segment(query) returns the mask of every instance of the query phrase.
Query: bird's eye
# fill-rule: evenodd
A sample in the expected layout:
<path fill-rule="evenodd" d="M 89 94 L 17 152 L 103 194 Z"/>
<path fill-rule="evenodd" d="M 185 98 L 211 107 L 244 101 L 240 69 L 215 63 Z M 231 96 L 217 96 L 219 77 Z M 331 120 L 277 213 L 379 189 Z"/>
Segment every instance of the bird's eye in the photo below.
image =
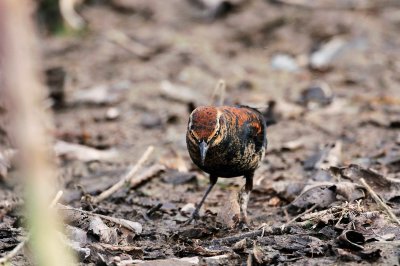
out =
<path fill-rule="evenodd" d="M 218 128 L 218 129 L 213 136 L 212 139 L 215 139 L 220 133 L 220 128 Z"/>
<path fill-rule="evenodd" d="M 189 131 L 192 137 L 196 139 L 195 134 L 194 136 L 194 131 L 192 129 Z"/>

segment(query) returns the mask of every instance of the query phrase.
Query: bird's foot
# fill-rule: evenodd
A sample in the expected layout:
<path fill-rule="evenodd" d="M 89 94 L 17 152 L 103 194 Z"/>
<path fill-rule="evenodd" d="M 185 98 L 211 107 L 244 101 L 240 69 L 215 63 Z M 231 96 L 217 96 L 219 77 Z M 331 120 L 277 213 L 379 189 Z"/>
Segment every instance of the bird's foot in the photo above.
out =
<path fill-rule="evenodd" d="M 249 220 L 247 216 L 247 214 L 242 213 L 240 217 L 240 218 L 237 228 L 243 231 L 248 231 L 252 228 Z"/>
<path fill-rule="evenodd" d="M 200 218 L 199 211 L 196 209 L 192 214 L 190 218 L 182 224 L 184 226 L 189 225 L 192 221 L 196 221 Z"/>
<path fill-rule="evenodd" d="M 237 228 L 242 231 L 249 231 L 251 229 L 248 223 L 246 223 L 242 221 L 241 220 L 238 224 L 238 227 Z"/>

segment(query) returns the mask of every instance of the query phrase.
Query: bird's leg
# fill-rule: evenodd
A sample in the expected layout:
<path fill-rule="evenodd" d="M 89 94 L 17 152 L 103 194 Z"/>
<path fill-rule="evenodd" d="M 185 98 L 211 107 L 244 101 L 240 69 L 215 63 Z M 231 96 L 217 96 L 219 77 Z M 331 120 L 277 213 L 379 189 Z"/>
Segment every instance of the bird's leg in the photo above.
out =
<path fill-rule="evenodd" d="M 208 195 L 209 194 L 216 183 L 218 179 L 218 177 L 210 175 L 210 183 L 208 188 L 207 189 L 200 202 L 196 207 L 194 211 L 191 216 L 192 217 L 183 224 L 187 225 L 185 224 L 190 224 L 191 222 L 192 221 L 199 218 L 199 211 L 204 202 Z"/>
<path fill-rule="evenodd" d="M 248 225 L 249 222 L 247 214 L 247 207 L 250 195 L 251 190 L 252 192 L 253 186 L 253 177 L 254 173 L 250 173 L 250 174 L 245 175 L 246 182 L 245 184 L 242 188 L 239 193 L 240 216 L 240 222 L 241 224 Z"/>

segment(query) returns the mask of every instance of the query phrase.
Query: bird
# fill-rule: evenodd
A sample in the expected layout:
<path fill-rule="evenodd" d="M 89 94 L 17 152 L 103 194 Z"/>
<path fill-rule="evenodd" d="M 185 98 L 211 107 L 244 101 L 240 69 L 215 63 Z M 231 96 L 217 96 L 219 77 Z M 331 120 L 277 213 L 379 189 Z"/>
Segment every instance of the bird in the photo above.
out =
<path fill-rule="evenodd" d="M 239 223 L 246 225 L 249 223 L 247 215 L 247 207 L 250 195 L 253 188 L 253 178 L 255 170 L 258 168 L 264 156 L 267 145 L 266 124 L 264 117 L 257 109 L 248 106 L 240 105 L 238 106 L 201 106 L 192 111 L 189 118 L 186 137 L 187 148 L 191 159 L 201 170 L 209 174 L 209 185 L 201 200 L 185 224 L 189 224 L 190 222 L 199 218 L 199 211 L 204 202 L 216 183 L 219 177 L 224 178 L 229 178 L 241 176 L 245 177 L 245 184 L 239 192 L 239 198 L 240 214 Z"/>

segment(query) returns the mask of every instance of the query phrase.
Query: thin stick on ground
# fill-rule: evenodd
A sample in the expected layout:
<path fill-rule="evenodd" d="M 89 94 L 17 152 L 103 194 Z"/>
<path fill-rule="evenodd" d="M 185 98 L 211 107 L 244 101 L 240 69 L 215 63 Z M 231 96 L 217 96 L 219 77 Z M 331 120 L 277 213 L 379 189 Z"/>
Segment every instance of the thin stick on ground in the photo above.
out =
<path fill-rule="evenodd" d="M 128 173 L 121 177 L 121 178 L 118 182 L 108 189 L 104 191 L 99 195 L 96 197 L 92 198 L 93 203 L 98 203 L 103 200 L 107 198 L 118 190 L 126 184 L 130 182 L 133 177 L 136 173 L 146 161 L 152 152 L 153 152 L 154 148 L 153 146 L 149 146 L 137 163 L 137 164 L 132 167 Z"/>
<path fill-rule="evenodd" d="M 219 97 L 217 104 L 218 106 L 222 106 L 224 104 L 226 88 L 226 84 L 225 80 L 221 79 L 220 79 L 216 85 L 212 94 L 211 101 L 211 102 L 213 105 L 216 101 L 217 94 Z"/>
<path fill-rule="evenodd" d="M 26 237 L 12 250 L 7 254 L 4 257 L 0 258 L 0 265 L 5 264 L 5 263 L 10 261 L 13 257 L 17 255 L 21 249 L 25 246 L 26 242 L 29 240 L 29 236 L 27 237 Z"/>
<path fill-rule="evenodd" d="M 301 213 L 283 225 L 282 225 L 281 229 L 284 230 L 284 228 L 285 228 L 293 223 L 298 219 L 311 212 L 317 207 L 317 204 L 314 204 L 312 207 Z"/>
<path fill-rule="evenodd" d="M 55 208 L 54 207 L 58 202 L 62 196 L 63 195 L 63 191 L 61 190 L 59 191 L 58 191 L 55 197 L 51 203 L 49 207 L 51 208 Z"/>
<path fill-rule="evenodd" d="M 383 202 L 372 188 L 366 182 L 364 178 L 360 178 L 360 183 L 365 187 L 377 204 L 383 208 L 392 219 L 395 222 L 400 225 L 400 221 L 392 211 L 388 205 L 384 202 Z"/>
<path fill-rule="evenodd" d="M 114 223 L 126 228 L 127 229 L 135 232 L 138 233 L 138 231 L 141 231 L 141 224 L 139 223 L 130 221 L 125 219 L 117 218 L 100 214 L 97 214 L 92 212 L 79 209 L 73 207 L 60 204 L 58 204 L 58 209 L 71 210 L 77 212 L 78 212 L 91 216 L 96 216 L 109 221 L 110 222 Z"/>
<path fill-rule="evenodd" d="M 155 176 L 160 172 L 165 170 L 167 168 L 163 165 L 161 164 L 155 164 L 153 165 L 147 169 L 142 173 L 134 178 L 133 177 L 130 181 L 130 186 L 131 188 L 135 188 L 148 181 Z"/>
<path fill-rule="evenodd" d="M 287 231 L 283 231 L 280 227 L 273 227 L 265 226 L 260 229 L 255 230 L 235 235 L 213 240 L 211 242 L 212 245 L 230 245 L 235 243 L 243 239 L 253 239 L 259 236 L 272 235 L 279 235 Z"/>
<path fill-rule="evenodd" d="M 112 30 L 105 33 L 105 37 L 110 41 L 118 45 L 124 49 L 125 49 L 134 55 L 140 58 L 145 58 L 149 56 L 153 51 L 152 49 L 132 39 L 122 31 L 114 30 Z"/>

